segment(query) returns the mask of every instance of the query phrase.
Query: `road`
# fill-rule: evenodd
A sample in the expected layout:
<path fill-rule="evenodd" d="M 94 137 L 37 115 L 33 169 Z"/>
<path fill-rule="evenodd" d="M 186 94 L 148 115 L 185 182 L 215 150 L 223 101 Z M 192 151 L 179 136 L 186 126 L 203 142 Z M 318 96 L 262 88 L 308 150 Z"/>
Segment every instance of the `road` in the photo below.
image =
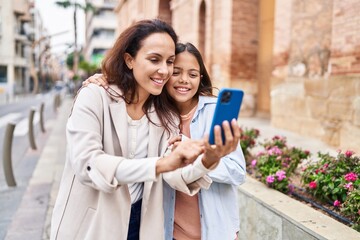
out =
<path fill-rule="evenodd" d="M 55 118 L 57 117 L 57 112 L 54 106 L 55 95 L 58 93 L 63 97 L 66 92 L 57 92 L 53 91 L 46 94 L 39 95 L 32 97 L 28 97 L 11 104 L 4 105 L 0 105 L 0 157 L 1 161 L 0 166 L 0 239 L 4 239 L 8 228 L 19 207 L 32 175 L 42 151 L 42 149 L 51 133 Z M 11 157 L 14 177 L 16 183 L 16 187 L 9 187 L 6 182 L 3 166 L 3 153 L 4 137 L 8 122 L 15 122 L 16 126 L 14 132 L 14 137 L 12 143 L 12 150 Z M 28 134 L 29 114 L 32 107 L 36 111 L 33 122 L 34 126 L 34 131 L 35 141 L 37 148 L 36 150 L 31 149 Z M 41 131 L 39 110 L 42 103 L 44 103 L 44 109 L 43 114 L 45 129 L 44 133 Z"/>
<path fill-rule="evenodd" d="M 31 108 L 35 110 L 34 121 L 33 119 L 35 142 L 41 133 L 40 122 L 40 107 L 43 102 L 44 104 L 44 108 L 43 115 L 45 126 L 47 121 L 55 117 L 56 112 L 54 108 L 54 97 L 56 93 L 53 91 L 46 94 L 41 94 L 31 97 L 27 97 L 17 102 L 4 105 L 0 105 L 0 153 L 1 161 L 3 161 L 3 152 L 4 142 L 6 141 L 5 136 L 6 129 L 9 122 L 15 123 L 16 125 L 13 135 L 12 150 L 11 158 L 14 171 L 15 173 L 23 157 L 30 147 L 28 134 L 29 116 Z M 3 171 L 3 162 L 0 165 L 0 190 L 3 190 L 7 188 Z"/>

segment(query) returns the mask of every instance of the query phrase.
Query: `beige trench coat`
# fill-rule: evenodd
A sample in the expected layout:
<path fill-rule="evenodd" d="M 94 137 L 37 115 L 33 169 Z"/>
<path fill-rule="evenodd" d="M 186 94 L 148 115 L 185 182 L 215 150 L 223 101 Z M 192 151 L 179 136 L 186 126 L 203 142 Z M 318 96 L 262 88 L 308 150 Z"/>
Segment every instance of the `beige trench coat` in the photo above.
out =
<path fill-rule="evenodd" d="M 66 161 L 58 195 L 53 212 L 51 228 L 51 239 L 68 240 L 74 239 L 115 240 L 125 240 L 127 236 L 131 202 L 126 180 L 137 178 L 144 181 L 144 187 L 141 218 L 140 240 L 159 240 L 164 239 L 164 226 L 162 184 L 162 175 L 156 176 L 155 171 L 156 160 L 163 155 L 167 147 L 168 135 L 163 128 L 150 124 L 149 135 L 148 158 L 140 160 L 142 170 L 133 169 L 132 164 L 128 162 L 133 160 L 127 159 L 127 116 L 125 102 L 121 99 L 111 99 L 104 89 L 93 84 L 91 84 L 79 92 L 67 124 L 67 148 Z M 181 176 L 172 173 L 172 186 L 189 193 L 197 192 L 201 187 L 195 184 L 188 186 L 183 182 Z M 124 172 L 123 182 L 119 183 L 115 177 L 115 172 L 119 164 L 127 164 L 129 171 Z M 155 112 L 149 112 L 150 118 L 156 123 L 160 123 Z M 136 176 L 137 172 L 142 172 L 147 172 L 141 176 Z M 119 92 L 119 88 L 111 86 Z"/>

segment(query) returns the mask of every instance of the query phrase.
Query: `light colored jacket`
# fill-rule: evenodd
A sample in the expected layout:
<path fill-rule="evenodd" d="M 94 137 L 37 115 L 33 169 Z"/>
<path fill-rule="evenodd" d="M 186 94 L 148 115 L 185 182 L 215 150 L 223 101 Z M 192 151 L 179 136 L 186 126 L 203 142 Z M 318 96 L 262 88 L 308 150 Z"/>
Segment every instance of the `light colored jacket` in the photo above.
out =
<path fill-rule="evenodd" d="M 233 240 L 240 227 L 238 202 L 237 195 L 237 187 L 245 181 L 246 169 L 245 160 L 239 143 L 237 150 L 222 158 L 218 166 L 207 174 L 213 180 L 209 189 L 201 189 L 198 195 L 199 199 L 200 214 L 201 220 L 201 239 L 206 240 Z M 190 124 L 190 133 L 192 139 L 202 139 L 205 133 L 209 133 L 211 122 L 215 109 L 217 99 L 212 97 L 207 97 L 201 96 L 199 99 L 198 107 Z M 164 182 L 164 201 L 165 223 L 165 240 L 173 240 L 174 213 L 175 203 L 175 191 L 170 185 Z"/>
<path fill-rule="evenodd" d="M 131 202 L 127 184 L 135 179 L 144 182 L 144 188 L 142 205 L 140 235 L 141 240 L 164 239 L 164 221 L 162 192 L 163 188 L 162 174 L 156 176 L 155 168 L 156 162 L 165 152 L 169 136 L 161 125 L 153 108 L 149 113 L 151 120 L 159 126 L 149 123 L 149 133 L 148 158 L 142 159 L 128 159 L 127 144 L 127 115 L 125 102 L 121 99 L 112 99 L 103 88 L 91 84 L 79 92 L 67 124 L 67 152 L 65 165 L 58 195 L 53 212 L 51 227 L 51 239 L 68 240 L 77 239 L 112 240 L 110 239 L 125 240 L 127 236 L 131 206 Z M 119 164 L 124 164 L 129 170 L 124 173 L 120 183 L 115 177 L 115 173 Z M 182 189 L 189 192 L 197 191 L 200 186 L 192 186 L 192 189 Z M 187 188 L 186 184 L 180 182 L 175 184 Z M 122 92 L 115 86 L 110 86 L 117 91 Z M 181 181 L 180 178 L 173 181 Z M 139 161 L 140 165 L 134 162 Z"/>

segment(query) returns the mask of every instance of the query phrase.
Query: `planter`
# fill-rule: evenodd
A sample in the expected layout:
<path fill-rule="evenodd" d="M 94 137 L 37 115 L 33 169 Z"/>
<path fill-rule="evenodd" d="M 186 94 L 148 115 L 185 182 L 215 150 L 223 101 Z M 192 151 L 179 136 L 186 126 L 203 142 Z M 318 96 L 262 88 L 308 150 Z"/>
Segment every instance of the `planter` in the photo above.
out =
<path fill-rule="evenodd" d="M 245 183 L 239 187 L 240 227 L 239 239 L 250 240 L 284 240 L 289 239 L 293 240 L 322 239 L 360 239 L 360 233 L 303 203 L 296 200 L 280 192 L 270 188 L 248 175 Z"/>

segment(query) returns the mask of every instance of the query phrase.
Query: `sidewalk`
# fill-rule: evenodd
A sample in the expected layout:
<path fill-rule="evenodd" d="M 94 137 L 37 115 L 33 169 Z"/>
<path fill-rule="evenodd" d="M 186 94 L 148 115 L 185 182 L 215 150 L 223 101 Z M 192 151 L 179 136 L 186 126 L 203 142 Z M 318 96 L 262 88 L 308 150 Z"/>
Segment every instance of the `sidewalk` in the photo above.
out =
<path fill-rule="evenodd" d="M 32 239 L 32 240 L 49 239 L 50 233 L 50 223 L 52 211 L 58 190 L 59 185 L 65 160 L 66 145 L 65 132 L 65 127 L 68 115 L 71 108 L 72 102 L 72 98 L 65 98 L 62 103 L 48 140 L 45 145 L 19 207 L 8 228 L 8 231 L 5 239 L 9 240 Z M 314 154 L 319 151 L 326 152 L 335 153 L 335 149 L 317 140 L 300 136 L 294 133 L 278 129 L 271 127 L 269 121 L 265 119 L 255 118 L 239 118 L 240 125 L 246 127 L 259 129 L 262 139 L 268 139 L 276 135 L 286 136 L 289 145 L 297 146 L 310 151 Z"/>
<path fill-rule="evenodd" d="M 57 118 L 54 123 L 50 134 L 38 161 L 18 209 L 9 226 L 5 239 L 10 240 L 17 240 L 30 239 L 34 240 L 49 239 L 50 233 L 50 223 L 52 210 L 55 200 L 65 160 L 66 145 L 65 130 L 65 126 L 72 103 L 72 99 L 68 97 L 63 99 L 61 107 L 58 110 Z"/>

